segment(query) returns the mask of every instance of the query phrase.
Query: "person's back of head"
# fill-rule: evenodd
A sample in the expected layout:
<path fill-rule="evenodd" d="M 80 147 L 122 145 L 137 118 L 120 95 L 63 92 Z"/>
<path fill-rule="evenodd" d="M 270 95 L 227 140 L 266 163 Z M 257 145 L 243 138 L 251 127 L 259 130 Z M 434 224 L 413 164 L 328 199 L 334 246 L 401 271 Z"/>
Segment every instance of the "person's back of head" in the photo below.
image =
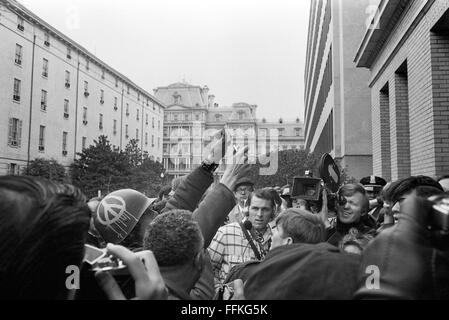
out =
<path fill-rule="evenodd" d="M 158 216 L 147 226 L 144 241 L 144 249 L 152 251 L 160 267 L 165 267 L 182 266 L 191 263 L 196 257 L 203 247 L 203 238 L 198 224 L 193 218 L 191 212 L 177 209 L 169 211 Z"/>
<path fill-rule="evenodd" d="M 68 299 L 68 291 L 66 287 L 66 268 L 72 266 L 80 267 L 83 259 L 84 247 L 89 227 L 90 211 L 86 203 L 86 198 L 78 188 L 68 185 L 62 185 L 45 180 L 29 177 L 0 177 L 0 284 L 1 292 L 0 297 L 11 299 Z"/>
<path fill-rule="evenodd" d="M 320 217 L 302 209 L 290 208 L 285 211 L 276 218 L 276 226 L 281 226 L 285 236 L 291 237 L 294 243 L 309 243 L 311 244 L 323 242 L 325 239 L 325 227 Z"/>

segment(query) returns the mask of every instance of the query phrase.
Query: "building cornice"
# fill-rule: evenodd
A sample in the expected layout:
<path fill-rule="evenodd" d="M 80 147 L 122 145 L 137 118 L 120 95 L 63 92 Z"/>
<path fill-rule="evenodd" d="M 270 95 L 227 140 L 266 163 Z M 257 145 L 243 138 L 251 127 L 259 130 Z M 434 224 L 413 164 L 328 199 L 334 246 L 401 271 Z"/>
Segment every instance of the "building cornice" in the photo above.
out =
<path fill-rule="evenodd" d="M 371 24 L 368 28 L 360 45 L 357 51 L 354 61 L 358 67 L 370 68 L 375 60 L 379 51 L 383 46 L 390 35 L 406 7 L 410 4 L 411 0 L 381 0 L 376 13 Z"/>

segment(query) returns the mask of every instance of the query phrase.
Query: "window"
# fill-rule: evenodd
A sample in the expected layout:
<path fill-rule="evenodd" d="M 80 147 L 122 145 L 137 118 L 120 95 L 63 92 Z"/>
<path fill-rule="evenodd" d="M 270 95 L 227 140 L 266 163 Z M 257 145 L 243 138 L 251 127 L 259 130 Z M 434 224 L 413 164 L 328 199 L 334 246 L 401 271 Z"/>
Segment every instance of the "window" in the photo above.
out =
<path fill-rule="evenodd" d="M 145 145 L 148 145 L 148 134 L 146 131 L 145 136 Z"/>
<path fill-rule="evenodd" d="M 102 88 L 100 91 L 100 103 L 103 104 L 104 104 L 104 91 Z"/>
<path fill-rule="evenodd" d="M 178 121 L 178 114 L 174 114 L 174 121 Z"/>
<path fill-rule="evenodd" d="M 68 88 L 70 87 L 70 72 L 66 70 L 65 73 L 65 87 Z"/>
<path fill-rule="evenodd" d="M 103 128 L 103 114 L 99 114 L 99 129 L 102 130 Z"/>
<path fill-rule="evenodd" d="M 44 58 L 43 61 L 43 67 L 42 76 L 46 78 L 48 77 L 48 63 L 49 63 L 47 59 Z"/>
<path fill-rule="evenodd" d="M 39 135 L 39 143 L 38 148 L 41 152 L 45 150 L 45 126 L 40 126 Z"/>
<path fill-rule="evenodd" d="M 64 118 L 67 118 L 65 119 L 69 118 L 69 100 L 65 99 L 64 102 Z"/>
<path fill-rule="evenodd" d="M 130 94 L 130 88 L 128 84 L 127 87 L 127 94 Z"/>
<path fill-rule="evenodd" d="M 148 118 L 149 120 L 148 114 L 146 114 L 146 125 L 148 125 Z"/>
<path fill-rule="evenodd" d="M 16 44 L 15 61 L 15 62 L 17 65 L 21 65 L 22 63 L 22 46 L 18 44 Z"/>
<path fill-rule="evenodd" d="M 136 115 L 136 119 L 138 122 L 140 118 L 139 115 L 139 111 L 137 108 L 136 112 L 137 111 Z"/>
<path fill-rule="evenodd" d="M 126 138 L 129 138 L 128 130 L 128 126 L 126 123 L 125 128 L 125 134 Z"/>
<path fill-rule="evenodd" d="M 156 146 L 154 144 L 154 135 L 152 135 L 152 147 Z"/>
<path fill-rule="evenodd" d="M 113 134 L 116 135 L 117 131 L 117 120 L 113 120 Z"/>
<path fill-rule="evenodd" d="M 20 147 L 21 145 L 22 122 L 22 121 L 16 118 L 10 118 L 9 121 L 9 132 L 8 145 L 14 147 Z"/>
<path fill-rule="evenodd" d="M 87 123 L 87 107 L 83 107 L 83 124 L 86 125 Z"/>
<path fill-rule="evenodd" d="M 8 174 L 12 176 L 16 175 L 17 172 L 18 174 L 18 170 L 17 165 L 18 164 L 12 163 L 9 164 L 9 169 Z"/>
<path fill-rule="evenodd" d="M 283 128 L 278 128 L 278 132 L 279 136 L 284 136 L 285 129 Z"/>
<path fill-rule="evenodd" d="M 158 137 L 158 149 L 160 149 L 160 137 Z"/>
<path fill-rule="evenodd" d="M 164 114 L 164 121 L 167 122 L 168 120 L 168 114 Z"/>
<path fill-rule="evenodd" d="M 67 138 L 68 134 L 67 132 L 63 132 L 62 147 L 64 157 L 65 156 L 67 155 Z"/>
<path fill-rule="evenodd" d="M 140 93 L 138 93 L 138 97 L 137 95 L 138 98 L 138 101 L 140 101 Z"/>
<path fill-rule="evenodd" d="M 153 111 L 155 111 L 155 103 L 153 101 L 152 105 L 153 103 Z"/>
<path fill-rule="evenodd" d="M 245 113 L 243 111 L 239 111 L 238 114 L 238 120 L 243 120 L 245 115 Z"/>
<path fill-rule="evenodd" d="M 295 134 L 296 136 L 300 136 L 301 129 L 299 128 L 295 128 Z"/>
<path fill-rule="evenodd" d="M 42 111 L 46 111 L 47 107 L 47 91 L 43 90 L 42 89 L 41 96 L 41 109 Z"/>
<path fill-rule="evenodd" d="M 118 108 L 118 98 L 116 97 L 114 97 L 114 110 L 117 110 Z"/>
<path fill-rule="evenodd" d="M 115 87 L 118 87 L 118 78 L 115 78 Z"/>
<path fill-rule="evenodd" d="M 260 129 L 259 130 L 259 135 L 262 137 L 266 137 L 268 133 L 268 129 L 264 128 Z"/>
<path fill-rule="evenodd" d="M 163 135 L 164 137 L 168 137 L 169 133 L 168 135 L 168 128 L 166 127 L 164 127 L 163 131 Z"/>
<path fill-rule="evenodd" d="M 105 79 L 105 71 L 106 70 L 102 69 L 102 73 L 101 78 L 104 79 Z"/>
<path fill-rule="evenodd" d="M 158 120 L 158 130 L 160 130 L 160 120 Z"/>
<path fill-rule="evenodd" d="M 126 106 L 126 116 L 129 116 L 129 103 L 127 103 Z"/>
<path fill-rule="evenodd" d="M 136 129 L 136 140 L 139 141 L 139 129 Z"/>
<path fill-rule="evenodd" d="M 17 79 L 14 79 L 13 97 L 13 100 L 18 102 L 20 101 L 21 85 L 21 80 Z"/>
<path fill-rule="evenodd" d="M 152 121 L 152 127 L 154 130 L 155 126 L 155 120 L 153 116 Z"/>
<path fill-rule="evenodd" d="M 89 85 L 87 81 L 84 81 L 84 94 L 87 98 L 89 95 L 89 90 L 88 92 L 89 86 Z"/>
<path fill-rule="evenodd" d="M 284 151 L 288 149 L 288 146 L 287 145 L 283 145 L 283 149 Z"/>
<path fill-rule="evenodd" d="M 163 147 L 163 152 L 164 154 L 168 154 L 169 152 L 169 145 L 168 144 L 164 144 Z"/>
<path fill-rule="evenodd" d="M 67 56 L 66 54 L 67 59 L 71 59 L 71 48 L 69 47 L 67 47 Z"/>
<path fill-rule="evenodd" d="M 88 58 L 86 58 L 86 70 L 89 70 L 90 68 L 90 62 Z"/>
<path fill-rule="evenodd" d="M 24 19 L 21 17 L 19 15 L 17 19 L 18 23 L 17 28 L 22 31 L 24 31 Z"/>
<path fill-rule="evenodd" d="M 196 121 L 200 121 L 200 116 L 201 115 L 197 114 L 196 113 L 195 118 Z"/>
<path fill-rule="evenodd" d="M 45 33 L 44 36 L 44 45 L 48 47 L 50 46 L 50 37 L 48 33 Z"/>

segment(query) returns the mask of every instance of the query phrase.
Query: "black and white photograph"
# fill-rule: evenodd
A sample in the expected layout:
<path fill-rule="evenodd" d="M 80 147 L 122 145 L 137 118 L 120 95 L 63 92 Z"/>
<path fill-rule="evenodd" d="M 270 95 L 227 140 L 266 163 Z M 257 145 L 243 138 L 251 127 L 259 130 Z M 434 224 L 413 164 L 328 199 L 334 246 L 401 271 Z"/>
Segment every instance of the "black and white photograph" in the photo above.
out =
<path fill-rule="evenodd" d="M 87 301 L 128 300 L 178 300 L 167 312 L 167 318 L 205 318 L 274 317 L 282 314 L 273 302 L 281 300 L 449 300 L 449 0 L 0 0 L 0 300 L 64 300 Z"/>

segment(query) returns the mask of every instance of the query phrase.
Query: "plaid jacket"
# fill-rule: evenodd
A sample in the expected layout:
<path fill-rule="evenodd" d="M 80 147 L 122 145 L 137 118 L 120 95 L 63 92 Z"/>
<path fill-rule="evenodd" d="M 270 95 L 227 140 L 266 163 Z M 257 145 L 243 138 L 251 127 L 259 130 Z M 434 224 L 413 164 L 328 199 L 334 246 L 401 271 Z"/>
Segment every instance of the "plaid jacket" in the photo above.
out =
<path fill-rule="evenodd" d="M 220 228 L 217 232 L 208 249 L 211 259 L 212 266 L 213 268 L 216 288 L 223 284 L 232 267 L 239 264 L 253 260 L 257 260 L 255 255 L 239 224 L 237 223 L 231 223 Z M 261 245 L 265 251 L 268 251 L 271 238 L 271 229 L 268 227 L 263 237 L 263 243 L 261 244 L 254 240 L 255 245 L 259 247 L 259 252 Z"/>

